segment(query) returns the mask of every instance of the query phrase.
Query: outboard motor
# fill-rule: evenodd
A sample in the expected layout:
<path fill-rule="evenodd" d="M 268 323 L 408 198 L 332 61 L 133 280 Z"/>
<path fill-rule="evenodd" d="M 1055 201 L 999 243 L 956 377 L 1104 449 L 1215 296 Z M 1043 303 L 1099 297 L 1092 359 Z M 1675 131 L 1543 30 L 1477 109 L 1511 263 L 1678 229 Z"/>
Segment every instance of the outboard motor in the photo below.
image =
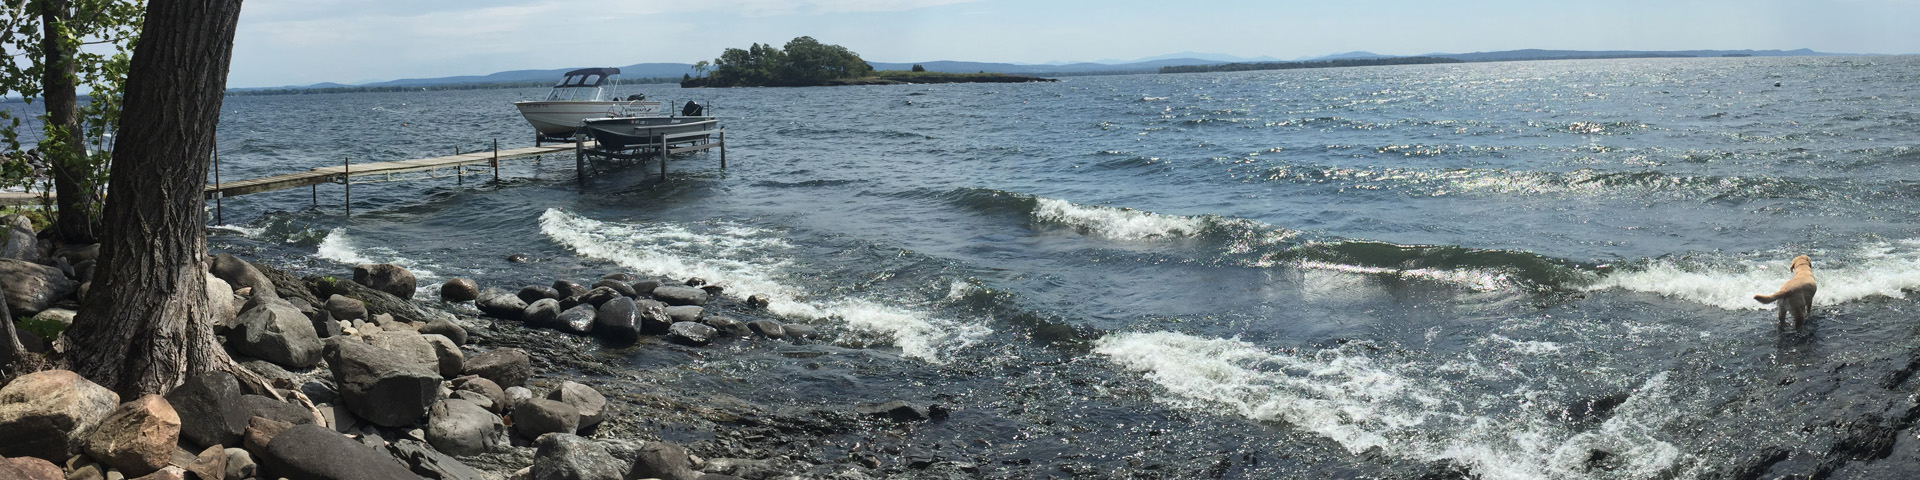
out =
<path fill-rule="evenodd" d="M 693 101 L 688 101 L 683 107 L 681 111 L 681 116 L 701 116 L 704 112 L 704 107 Z"/>

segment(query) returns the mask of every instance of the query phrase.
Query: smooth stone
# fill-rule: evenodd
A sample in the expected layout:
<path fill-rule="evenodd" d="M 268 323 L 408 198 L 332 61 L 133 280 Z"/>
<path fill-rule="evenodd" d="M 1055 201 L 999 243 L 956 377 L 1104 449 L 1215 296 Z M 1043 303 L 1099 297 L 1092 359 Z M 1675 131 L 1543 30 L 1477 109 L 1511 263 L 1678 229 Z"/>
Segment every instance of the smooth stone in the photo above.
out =
<path fill-rule="evenodd" d="M 558 401 L 574 406 L 580 415 L 579 429 L 584 430 L 590 429 L 604 421 L 608 403 L 604 396 L 594 388 L 577 382 L 565 381 L 547 395 L 547 399 Z"/>
<path fill-rule="evenodd" d="M 578 297 L 583 296 L 589 292 L 590 288 L 574 282 L 563 280 L 557 280 L 552 284 L 552 288 L 558 293 L 558 298 Z"/>
<path fill-rule="evenodd" d="M 609 300 L 599 306 L 596 310 L 594 331 L 595 335 L 619 347 L 631 345 L 637 341 L 641 330 L 637 305 L 631 298 L 620 296 Z"/>
<path fill-rule="evenodd" d="M 489 289 L 482 292 L 481 296 L 476 302 L 476 307 L 489 316 L 511 320 L 519 320 L 527 306 L 527 302 L 513 293 L 498 289 Z"/>
<path fill-rule="evenodd" d="M 226 461 L 225 480 L 242 480 L 256 476 L 258 467 L 251 454 L 246 449 L 235 447 L 224 448 L 224 453 L 227 457 Z"/>
<path fill-rule="evenodd" d="M 273 438 L 261 460 L 266 469 L 263 476 L 277 476 L 295 480 L 417 480 L 421 478 L 396 459 L 382 451 L 369 448 L 361 443 L 324 428 L 312 425 L 299 425 L 288 429 Z"/>
<path fill-rule="evenodd" d="M 447 396 L 450 399 L 457 399 L 464 400 L 491 411 L 495 410 L 495 402 L 484 394 L 478 392 L 466 390 L 455 390 Z"/>
<path fill-rule="evenodd" d="M 393 295 L 403 300 L 412 298 L 417 288 L 417 279 L 411 271 L 403 267 L 389 263 L 356 265 L 353 269 L 354 275 L 353 281 L 367 287 Z"/>
<path fill-rule="evenodd" d="M 550 327 L 556 324 L 561 311 L 559 299 L 543 298 L 530 303 L 522 314 L 521 318 L 525 325 L 531 327 Z"/>
<path fill-rule="evenodd" d="M 494 478 L 471 467 L 450 456 L 436 451 L 428 445 L 415 440 L 403 440 L 386 446 L 388 453 L 403 463 L 414 473 L 428 479 L 447 480 L 490 480 Z"/>
<path fill-rule="evenodd" d="M 665 285 L 654 289 L 651 293 L 652 297 L 670 305 L 704 305 L 709 299 L 708 293 L 695 287 L 672 285 Z"/>
<path fill-rule="evenodd" d="M 608 288 L 614 291 L 620 295 L 632 298 L 639 295 L 630 283 L 630 280 L 625 280 L 618 278 L 604 278 L 591 285 L 595 288 Z M 624 277 L 630 279 L 630 276 Z"/>
<path fill-rule="evenodd" d="M 70 435 L 91 428 L 119 405 L 119 395 L 68 370 L 48 370 L 20 376 L 0 389 L 0 433 L 0 457 L 14 457 L 29 456 L 57 462 L 71 458 L 78 450 L 70 448 Z"/>
<path fill-rule="evenodd" d="M 753 333 L 745 324 L 730 317 L 717 315 L 713 315 L 702 318 L 701 323 L 705 324 L 715 329 L 719 336 L 726 337 L 739 337 L 751 335 Z"/>
<path fill-rule="evenodd" d="M 504 389 L 504 392 L 508 399 L 506 403 L 509 409 L 514 408 L 521 404 L 534 399 L 534 395 L 531 390 L 523 386 L 515 386 Z"/>
<path fill-rule="evenodd" d="M 764 309 L 770 305 L 770 298 L 764 295 L 756 294 L 748 297 L 744 303 L 750 308 Z"/>
<path fill-rule="evenodd" d="M 251 263 L 230 254 L 222 253 L 212 257 L 209 266 L 209 273 L 225 281 L 235 289 L 244 288 L 251 288 L 254 295 L 264 295 L 278 297 L 278 288 L 264 272 Z"/>
<path fill-rule="evenodd" d="M 277 435 L 293 427 L 291 423 L 260 417 L 250 417 L 249 423 L 242 440 L 242 446 L 250 451 L 264 455 L 268 446 Z"/>
<path fill-rule="evenodd" d="M 637 296 L 651 296 L 653 291 L 664 284 L 662 281 L 655 279 L 648 279 L 630 282 L 630 286 L 635 290 Z"/>
<path fill-rule="evenodd" d="M 705 308 L 698 306 L 671 306 L 664 309 L 665 312 L 674 323 L 685 322 L 695 322 L 700 320 L 703 316 L 705 312 Z"/>
<path fill-rule="evenodd" d="M 312 412 L 301 406 L 281 401 L 266 396 L 249 394 L 240 396 L 240 402 L 249 418 L 254 417 L 260 417 L 295 425 L 302 424 L 310 424 L 315 422 Z"/>
<path fill-rule="evenodd" d="M 479 405 L 460 399 L 449 399 L 436 404 L 430 409 L 425 434 L 426 441 L 439 451 L 453 455 L 466 456 L 482 454 L 505 446 L 506 427 L 498 416 Z"/>
<path fill-rule="evenodd" d="M 580 297 L 581 302 L 592 305 L 597 308 L 613 298 L 625 296 L 613 289 L 608 287 L 595 287 Z"/>
<path fill-rule="evenodd" d="M 343 403 L 355 416 L 381 426 L 394 427 L 412 424 L 425 414 L 427 409 L 436 398 L 441 378 L 439 374 L 401 356 L 347 337 L 336 337 L 327 341 L 326 356 Z"/>
<path fill-rule="evenodd" d="M 440 289 L 441 300 L 452 302 L 462 302 L 475 300 L 479 298 L 480 291 L 477 283 L 470 279 L 464 278 L 453 278 L 443 283 Z"/>
<path fill-rule="evenodd" d="M 754 320 L 747 323 L 748 328 L 754 333 L 770 338 L 785 338 L 786 334 L 782 325 L 777 322 L 770 320 L 760 319 L 762 320 Z"/>
<path fill-rule="evenodd" d="M 613 280 L 629 284 L 636 280 L 636 277 L 628 273 L 620 272 L 606 274 L 599 278 L 602 280 Z"/>
<path fill-rule="evenodd" d="M 284 302 L 259 304 L 243 313 L 235 320 L 235 324 L 227 336 L 227 347 L 237 353 L 262 359 L 289 368 L 302 368 L 314 366 L 321 358 L 323 346 L 311 320 L 292 306 Z"/>
<path fill-rule="evenodd" d="M 639 299 L 635 301 L 637 309 L 636 313 L 642 333 L 650 335 L 663 335 L 667 334 L 670 326 L 674 323 L 671 317 L 665 312 L 667 307 L 664 303 L 650 299 Z"/>
<path fill-rule="evenodd" d="M 718 332 L 712 327 L 695 322 L 682 322 L 670 325 L 668 336 L 671 341 L 691 346 L 703 346 L 709 344 Z"/>
<path fill-rule="evenodd" d="M 674 442 L 648 442 L 638 450 L 626 477 L 630 479 L 653 478 L 664 480 L 697 480 L 701 473 L 693 469 L 691 460 L 684 448 Z"/>
<path fill-rule="evenodd" d="M 89 431 L 84 442 L 84 451 L 93 459 L 131 475 L 138 476 L 155 472 L 168 465 L 179 438 L 182 422 L 173 407 L 162 396 L 150 394 L 118 406 Z"/>
<path fill-rule="evenodd" d="M 814 326 L 795 323 L 789 323 L 787 324 L 782 324 L 781 328 L 787 337 L 797 339 L 811 338 L 818 334 Z"/>
<path fill-rule="evenodd" d="M 550 433 L 539 437 L 535 443 L 536 451 L 530 473 L 533 480 L 623 480 L 624 465 L 599 444 L 575 435 L 563 433 Z"/>
<path fill-rule="evenodd" d="M 238 298 L 230 284 L 209 273 L 205 275 L 209 312 L 209 320 L 216 329 L 233 326 L 245 302 L 237 302 Z M 34 318 L 43 319 L 55 318 L 70 327 L 74 311 L 58 308 L 53 308 L 42 312 Z"/>
<path fill-rule="evenodd" d="M 554 324 L 555 328 L 564 332 L 582 335 L 591 334 L 597 314 L 596 308 L 592 304 L 583 303 L 565 310 L 558 315 Z"/>
<path fill-rule="evenodd" d="M 443 318 L 434 320 L 420 327 L 418 331 L 423 334 L 436 334 L 444 336 L 456 345 L 465 345 L 468 340 L 468 334 L 464 327 L 452 320 Z"/>
<path fill-rule="evenodd" d="M 505 390 L 492 380 L 475 375 L 464 375 L 453 380 L 452 387 L 457 391 L 464 391 L 474 393 L 482 396 L 488 400 L 487 405 L 492 412 L 499 413 L 505 411 L 509 405 Z"/>
<path fill-rule="evenodd" d="M 370 319 L 367 304 L 360 300 L 336 294 L 327 298 L 321 308 L 329 313 L 334 320 L 365 320 Z"/>
<path fill-rule="evenodd" d="M 532 373 L 530 356 L 526 351 L 516 348 L 501 348 L 467 357 L 462 373 L 483 377 L 503 387 L 523 386 Z"/>
<path fill-rule="evenodd" d="M 516 295 L 523 301 L 530 304 L 541 299 L 553 299 L 557 300 L 564 297 L 561 292 L 551 286 L 535 285 L 523 287 Z"/>
<path fill-rule="evenodd" d="M 0 291 L 4 291 L 5 301 L 12 315 L 18 318 L 28 318 L 74 295 L 81 284 L 69 278 L 64 272 L 57 268 L 11 258 L 0 258 Z"/>
<path fill-rule="evenodd" d="M 552 433 L 564 433 L 571 434 L 577 431 L 581 419 L 578 409 L 569 404 L 557 401 L 535 398 L 514 405 L 511 415 L 515 432 L 525 438 L 536 439 L 545 434 Z"/>
<path fill-rule="evenodd" d="M 187 379 L 165 396 L 182 421 L 181 437 L 196 446 L 227 445 L 238 445 L 250 416 L 242 403 L 242 395 L 238 381 L 232 374 L 222 371 L 210 371 Z"/>

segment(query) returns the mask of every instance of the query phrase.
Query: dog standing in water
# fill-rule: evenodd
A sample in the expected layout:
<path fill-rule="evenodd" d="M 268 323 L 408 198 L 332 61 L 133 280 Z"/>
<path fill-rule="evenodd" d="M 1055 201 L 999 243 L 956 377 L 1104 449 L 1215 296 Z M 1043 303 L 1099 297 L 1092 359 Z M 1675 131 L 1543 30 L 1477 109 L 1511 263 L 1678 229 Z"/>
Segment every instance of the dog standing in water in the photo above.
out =
<path fill-rule="evenodd" d="M 1794 319 L 1794 327 L 1798 328 L 1810 314 L 1811 307 L 1817 288 L 1817 284 L 1812 273 L 1810 258 L 1804 255 L 1793 258 L 1791 266 L 1792 276 L 1777 292 L 1770 295 L 1755 295 L 1754 299 L 1763 304 L 1771 304 L 1777 302 L 1778 322 L 1783 323 L 1790 312 Z"/>

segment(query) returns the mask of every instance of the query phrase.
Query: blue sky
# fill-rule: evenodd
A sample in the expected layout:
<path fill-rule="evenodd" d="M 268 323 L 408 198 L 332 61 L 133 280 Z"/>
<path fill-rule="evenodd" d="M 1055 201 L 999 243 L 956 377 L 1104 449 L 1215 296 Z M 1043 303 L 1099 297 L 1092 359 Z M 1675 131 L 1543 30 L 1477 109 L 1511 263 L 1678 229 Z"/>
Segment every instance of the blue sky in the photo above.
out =
<path fill-rule="evenodd" d="M 693 63 L 754 42 L 781 44 L 801 34 L 848 47 L 870 61 L 909 62 L 944 60 L 1032 63 L 1134 59 L 1186 51 L 1288 59 L 1359 50 L 1388 54 L 1455 53 L 1532 48 L 1593 50 L 1796 49 L 1854 53 L 1920 54 L 1920 0 L 1835 0 L 1808 2 L 1765 0 L 1616 0 L 1600 2 L 1358 0 L 1354 1 L 1122 0 L 624 0 L 249 0 L 243 5 L 229 85 L 247 87 L 342 83 L 489 73 L 506 70 L 625 65 L 650 62 Z"/>

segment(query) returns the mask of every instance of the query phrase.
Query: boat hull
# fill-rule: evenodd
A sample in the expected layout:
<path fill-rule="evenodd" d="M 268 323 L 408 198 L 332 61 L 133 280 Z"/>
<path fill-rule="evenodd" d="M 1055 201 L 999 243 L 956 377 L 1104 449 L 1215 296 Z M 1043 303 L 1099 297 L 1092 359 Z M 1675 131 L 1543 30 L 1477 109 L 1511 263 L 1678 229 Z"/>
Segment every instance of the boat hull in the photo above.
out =
<path fill-rule="evenodd" d="M 584 131 L 598 143 L 600 149 L 613 151 L 628 150 L 657 144 L 666 136 L 717 129 L 717 117 L 697 116 L 669 117 L 665 116 L 638 116 L 595 119 L 586 120 Z M 669 143 L 690 143 L 705 137 L 674 139 Z"/>
<path fill-rule="evenodd" d="M 522 101 L 513 104 L 542 137 L 569 137 L 582 127 L 587 119 L 659 114 L 661 106 L 660 102 L 638 101 L 623 102 L 611 101 Z"/>

